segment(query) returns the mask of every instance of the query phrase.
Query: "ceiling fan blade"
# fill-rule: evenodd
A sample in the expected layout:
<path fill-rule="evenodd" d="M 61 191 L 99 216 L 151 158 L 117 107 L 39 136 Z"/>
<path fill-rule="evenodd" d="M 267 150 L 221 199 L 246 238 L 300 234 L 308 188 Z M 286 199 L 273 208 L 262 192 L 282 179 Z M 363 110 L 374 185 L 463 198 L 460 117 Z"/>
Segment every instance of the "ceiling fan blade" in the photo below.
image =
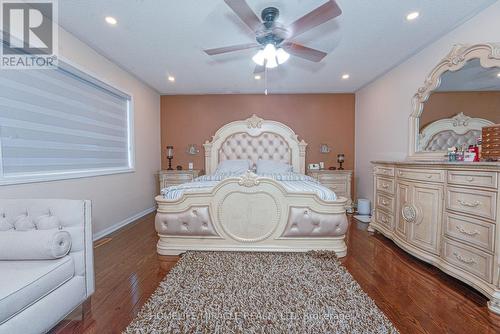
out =
<path fill-rule="evenodd" d="M 265 71 L 265 66 L 256 65 L 255 69 L 254 70 L 254 74 L 258 74 L 266 72 Z"/>
<path fill-rule="evenodd" d="M 311 61 L 316 62 L 320 62 L 327 54 L 325 52 L 310 48 L 297 43 L 289 42 L 285 42 L 282 46 L 287 52 L 295 56 Z"/>
<path fill-rule="evenodd" d="M 205 53 L 211 56 L 214 55 L 231 52 L 249 49 L 258 48 L 262 46 L 256 43 L 249 43 L 247 44 L 243 44 L 217 48 L 209 49 L 204 50 Z"/>
<path fill-rule="evenodd" d="M 343 12 L 334 0 L 328 0 L 326 3 L 315 9 L 297 20 L 291 24 L 288 28 L 292 35 L 290 38 L 297 36 L 313 28 L 338 16 Z"/>
<path fill-rule="evenodd" d="M 245 0 L 224 0 L 225 2 L 236 14 L 254 33 L 256 31 L 260 28 L 262 24 L 259 18 L 251 8 L 250 8 Z"/>

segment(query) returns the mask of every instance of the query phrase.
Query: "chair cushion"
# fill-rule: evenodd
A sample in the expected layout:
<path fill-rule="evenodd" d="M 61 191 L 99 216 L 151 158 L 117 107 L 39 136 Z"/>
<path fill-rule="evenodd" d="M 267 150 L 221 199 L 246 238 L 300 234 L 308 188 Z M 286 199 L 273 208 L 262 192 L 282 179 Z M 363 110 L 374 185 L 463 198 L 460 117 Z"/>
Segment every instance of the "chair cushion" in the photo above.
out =
<path fill-rule="evenodd" d="M 66 256 L 59 259 L 51 260 L 11 261 L 0 261 L 0 324 L 4 322 L 27 307 L 57 288 L 72 278 L 75 272 L 73 260 L 71 256 Z"/>

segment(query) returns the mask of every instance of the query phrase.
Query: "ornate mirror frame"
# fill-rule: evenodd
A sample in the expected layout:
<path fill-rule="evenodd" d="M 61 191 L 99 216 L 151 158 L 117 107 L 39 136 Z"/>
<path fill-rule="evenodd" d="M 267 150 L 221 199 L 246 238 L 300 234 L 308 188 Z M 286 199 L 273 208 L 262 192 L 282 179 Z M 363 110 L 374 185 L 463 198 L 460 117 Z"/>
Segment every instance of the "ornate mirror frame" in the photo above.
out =
<path fill-rule="evenodd" d="M 446 160 L 444 151 L 429 152 L 423 151 L 418 151 L 419 137 L 419 120 L 424 108 L 424 104 L 429 98 L 432 92 L 440 86 L 442 74 L 448 71 L 454 72 L 459 70 L 464 67 L 467 62 L 472 59 L 479 59 L 481 66 L 485 68 L 500 67 L 500 43 L 487 43 L 483 44 L 473 44 L 465 45 L 461 44 L 455 45 L 451 51 L 431 72 L 425 80 L 424 85 L 418 89 L 412 100 L 413 110 L 409 118 L 409 150 L 408 159 L 413 160 Z"/>

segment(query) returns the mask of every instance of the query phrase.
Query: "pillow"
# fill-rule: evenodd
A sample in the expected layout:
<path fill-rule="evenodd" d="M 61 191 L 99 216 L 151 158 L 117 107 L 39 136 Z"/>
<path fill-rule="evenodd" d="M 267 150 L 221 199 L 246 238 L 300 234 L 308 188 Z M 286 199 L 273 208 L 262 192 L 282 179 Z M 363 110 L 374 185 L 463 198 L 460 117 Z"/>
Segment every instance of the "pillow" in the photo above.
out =
<path fill-rule="evenodd" d="M 230 174 L 243 174 L 247 172 L 252 166 L 252 162 L 249 160 L 243 160 L 239 159 L 241 160 L 225 160 L 220 162 L 216 169 L 215 174 L 223 174 L 221 173 Z"/>
<path fill-rule="evenodd" d="M 26 214 L 27 215 L 21 215 L 15 218 L 14 222 L 14 226 L 16 230 L 23 231 L 31 230 L 36 228 L 34 223 L 30 216 Z"/>
<path fill-rule="evenodd" d="M 272 173 L 286 173 L 291 172 L 293 171 L 293 167 L 291 165 L 277 161 L 269 160 L 258 160 L 257 163 L 257 174 Z"/>
<path fill-rule="evenodd" d="M 36 227 L 40 230 L 44 230 L 58 228 L 60 227 L 60 223 L 58 217 L 54 215 L 53 215 L 49 212 L 50 213 L 46 215 L 42 215 L 36 218 L 35 223 Z"/>
<path fill-rule="evenodd" d="M 0 231 L 5 231 L 10 230 L 14 228 L 13 224 L 6 218 L 5 214 L 1 214 L 0 217 Z"/>
<path fill-rule="evenodd" d="M 0 260 L 47 260 L 61 258 L 68 254 L 71 248 L 71 235 L 66 231 L 55 229 L 50 230 L 11 231 L 6 231 L 0 232 Z"/>

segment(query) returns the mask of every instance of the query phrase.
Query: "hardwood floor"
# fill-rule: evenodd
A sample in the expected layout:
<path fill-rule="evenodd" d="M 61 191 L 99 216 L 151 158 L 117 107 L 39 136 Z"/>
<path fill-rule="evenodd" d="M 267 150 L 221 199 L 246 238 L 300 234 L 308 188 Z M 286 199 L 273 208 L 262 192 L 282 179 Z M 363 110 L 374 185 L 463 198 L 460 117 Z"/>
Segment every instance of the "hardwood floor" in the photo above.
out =
<path fill-rule="evenodd" d="M 352 220 L 348 236 L 348 256 L 341 261 L 356 280 L 402 333 L 500 333 L 500 317 L 488 311 L 485 297 L 466 285 L 402 251 L 393 243 L 379 234 L 372 235 L 366 231 L 366 225 Z M 179 257 L 163 257 L 160 262 L 156 254 L 156 234 L 154 230 L 154 214 L 151 214 L 111 236 L 112 240 L 101 245 L 95 249 L 96 292 L 84 307 L 83 320 L 62 322 L 52 331 L 56 333 L 120 333 L 134 317 L 165 275 L 175 264 Z"/>

